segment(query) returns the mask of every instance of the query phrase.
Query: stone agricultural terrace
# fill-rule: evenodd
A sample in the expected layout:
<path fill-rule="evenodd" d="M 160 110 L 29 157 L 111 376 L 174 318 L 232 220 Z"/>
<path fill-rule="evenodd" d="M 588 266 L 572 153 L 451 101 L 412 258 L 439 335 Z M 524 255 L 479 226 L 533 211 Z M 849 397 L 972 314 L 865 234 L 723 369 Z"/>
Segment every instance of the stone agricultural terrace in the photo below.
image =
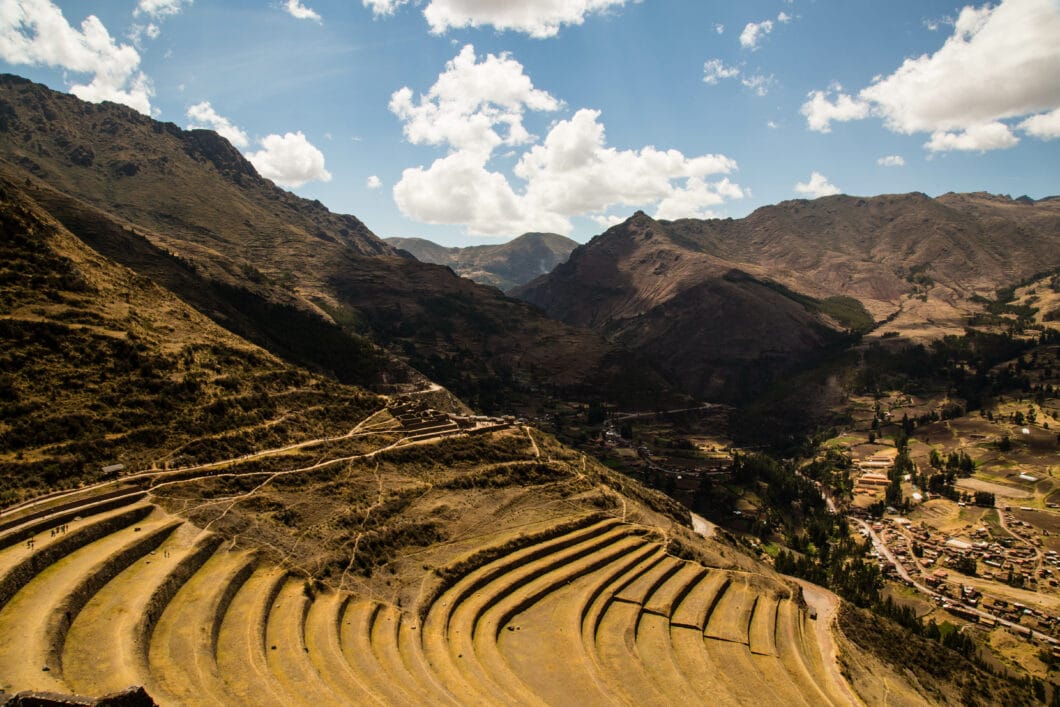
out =
<path fill-rule="evenodd" d="M 709 701 L 716 704 L 823 705 L 850 701 L 827 672 L 805 604 L 791 586 L 760 574 L 709 567 L 669 555 L 659 530 L 586 511 L 540 526 L 515 546 L 485 542 L 477 552 L 438 571 L 443 581 L 422 592 L 417 606 L 406 607 L 325 588 L 157 507 L 140 491 L 0 523 L 0 688 L 9 694 L 23 689 L 99 696 L 141 684 L 159 704 L 351 705 L 384 704 L 609 704 L 667 705 Z"/>

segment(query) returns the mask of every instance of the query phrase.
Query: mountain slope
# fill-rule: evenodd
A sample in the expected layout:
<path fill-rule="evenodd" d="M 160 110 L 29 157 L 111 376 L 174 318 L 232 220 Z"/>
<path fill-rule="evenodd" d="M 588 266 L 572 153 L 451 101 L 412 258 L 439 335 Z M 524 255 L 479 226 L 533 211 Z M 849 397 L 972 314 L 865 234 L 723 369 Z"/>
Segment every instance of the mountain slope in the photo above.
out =
<path fill-rule="evenodd" d="M 104 466 L 116 463 L 145 467 L 155 463 L 206 461 L 218 455 L 237 456 L 260 444 L 282 444 L 305 432 L 340 431 L 382 402 L 360 389 L 343 386 L 290 365 L 224 330 L 152 281 L 97 254 L 50 217 L 15 185 L 0 180 L 0 337 L 4 343 L 0 357 L 0 502 L 11 501 L 32 488 L 64 488 L 97 478 Z"/>
<path fill-rule="evenodd" d="M 597 391 L 616 374 L 621 381 L 640 381 L 632 388 L 655 393 L 666 387 L 643 366 L 631 366 L 620 352 L 597 335 L 547 320 L 527 305 L 455 276 L 448 269 L 403 258 L 353 217 L 333 214 L 320 204 L 286 193 L 258 176 L 249 163 L 223 139 L 210 131 L 187 131 L 149 119 L 115 104 L 92 105 L 13 76 L 0 77 L 0 172 L 21 185 L 41 205 L 96 250 L 160 282 L 225 327 L 289 359 L 358 384 L 402 383 L 415 375 L 402 365 L 404 360 L 478 405 L 490 405 L 516 388 L 562 385 Z M 381 360 L 367 340 L 387 348 L 390 361 Z"/>
<path fill-rule="evenodd" d="M 507 291 L 547 273 L 566 260 L 578 244 L 574 241 L 557 234 L 543 233 L 526 233 L 504 244 L 446 248 L 428 240 L 416 238 L 388 238 L 384 240 L 393 247 L 406 251 L 422 262 L 438 264 L 449 266 L 460 276 Z"/>
<path fill-rule="evenodd" d="M 552 316 L 574 325 L 591 327 L 656 363 L 682 390 L 704 397 L 737 401 L 769 383 L 778 373 L 840 338 L 843 328 L 819 312 L 709 254 L 692 249 L 669 233 L 663 224 L 639 213 L 573 253 L 571 259 L 551 273 L 514 292 Z"/>
<path fill-rule="evenodd" d="M 982 308 L 973 298 L 991 295 L 999 287 L 1060 264 L 1060 198 L 1029 202 L 978 194 L 930 198 L 920 193 L 864 199 L 844 196 L 788 202 L 760 209 L 744 219 L 656 221 L 640 213 L 576 250 L 565 265 L 513 292 L 565 323 L 592 327 L 660 365 L 668 376 L 696 395 L 731 397 L 747 374 L 746 364 L 757 363 L 752 377 L 765 380 L 834 342 L 840 330 L 865 331 L 875 322 L 888 321 L 880 330 L 927 337 L 962 331 L 968 316 Z"/>

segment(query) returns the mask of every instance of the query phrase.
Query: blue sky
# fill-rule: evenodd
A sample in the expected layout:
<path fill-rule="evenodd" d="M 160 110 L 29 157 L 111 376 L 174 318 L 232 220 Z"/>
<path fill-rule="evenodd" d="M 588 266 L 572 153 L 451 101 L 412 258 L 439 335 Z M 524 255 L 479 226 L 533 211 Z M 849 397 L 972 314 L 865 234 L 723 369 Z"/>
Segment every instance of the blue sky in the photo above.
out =
<path fill-rule="evenodd" d="M 117 99 L 167 122 L 217 128 L 248 156 L 263 174 L 336 211 L 355 214 L 380 236 L 421 236 L 449 245 L 497 242 L 530 230 L 558 231 L 583 242 L 639 208 L 659 217 L 741 217 L 761 205 L 837 192 L 861 195 L 902 192 L 987 191 L 1040 198 L 1060 191 L 1060 0 L 1012 0 L 971 6 L 939 1 L 746 0 L 737 4 L 692 0 L 346 0 L 0 0 L 0 68 L 92 100 Z"/>

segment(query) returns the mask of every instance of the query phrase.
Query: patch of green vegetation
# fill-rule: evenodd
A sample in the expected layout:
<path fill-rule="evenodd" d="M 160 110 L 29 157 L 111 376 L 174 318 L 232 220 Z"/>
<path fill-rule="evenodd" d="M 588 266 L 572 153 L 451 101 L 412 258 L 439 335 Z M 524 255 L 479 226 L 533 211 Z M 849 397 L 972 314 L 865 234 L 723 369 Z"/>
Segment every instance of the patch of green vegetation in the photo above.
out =
<path fill-rule="evenodd" d="M 379 461 L 395 465 L 408 471 L 420 469 L 429 470 L 440 468 L 451 469 L 462 469 L 487 464 L 526 459 L 530 449 L 529 441 L 525 435 L 484 435 L 471 437 L 459 437 L 449 440 L 443 445 L 412 445 L 389 450 L 379 453 L 371 463 Z"/>
<path fill-rule="evenodd" d="M 941 391 L 949 391 L 951 397 L 966 400 L 966 410 L 980 409 L 984 399 L 1015 389 L 1030 390 L 1031 382 L 1021 362 L 995 370 L 998 364 L 1020 358 L 1024 353 L 1037 347 L 1060 343 L 1060 332 L 1048 330 L 1033 338 L 1017 336 L 1013 332 L 991 333 L 968 329 L 963 336 L 947 336 L 926 346 L 917 344 L 896 350 L 873 344 L 862 352 L 862 363 L 854 388 L 856 393 L 877 394 L 890 390 L 901 390 L 918 395 L 928 395 Z"/>
<path fill-rule="evenodd" d="M 930 263 L 922 263 L 911 267 L 906 277 L 907 282 L 923 287 L 930 287 L 934 285 L 934 280 L 927 274 L 927 270 L 931 267 Z"/>
<path fill-rule="evenodd" d="M 535 463 L 531 464 L 506 464 L 468 474 L 464 474 L 437 485 L 438 488 L 455 489 L 486 488 L 496 488 L 512 486 L 528 487 L 541 485 L 569 478 L 570 472 L 560 470 L 546 463 Z"/>
<path fill-rule="evenodd" d="M 787 298 L 800 304 L 808 310 L 828 315 L 854 334 L 863 334 L 874 329 L 875 321 L 871 315 L 857 299 L 846 296 L 832 296 L 821 300 L 796 292 L 781 284 L 770 280 L 759 280 L 748 275 L 746 278 L 773 290 Z"/>
<path fill-rule="evenodd" d="M 830 316 L 852 332 L 857 333 L 867 333 L 874 328 L 875 322 L 872 316 L 857 299 L 845 296 L 833 296 L 817 302 L 816 306 L 817 310 Z"/>
<path fill-rule="evenodd" d="M 1053 280 L 1057 279 L 1056 270 L 1051 270 L 1038 273 L 1017 283 L 997 289 L 994 301 L 978 295 L 971 297 L 972 301 L 984 306 L 986 314 L 974 315 L 970 321 L 971 325 L 995 325 L 1003 323 L 1002 316 L 1006 315 L 1015 316 L 1019 324 L 1025 326 L 1032 321 L 1040 309 L 1031 304 L 1036 298 L 1025 304 L 1018 304 L 1013 302 L 1017 290 L 1036 281 L 1052 275 Z"/>

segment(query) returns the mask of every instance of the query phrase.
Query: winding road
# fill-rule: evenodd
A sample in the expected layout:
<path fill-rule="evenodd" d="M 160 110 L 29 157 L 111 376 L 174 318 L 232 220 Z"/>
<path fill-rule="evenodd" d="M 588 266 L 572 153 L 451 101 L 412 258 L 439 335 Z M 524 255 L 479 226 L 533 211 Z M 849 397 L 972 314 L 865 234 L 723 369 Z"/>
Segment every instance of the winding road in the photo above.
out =
<path fill-rule="evenodd" d="M 837 687 L 848 699 L 850 704 L 864 705 L 865 704 L 852 690 L 849 684 L 840 671 L 838 660 L 838 651 L 834 638 L 833 631 L 840 604 L 840 598 L 831 591 L 803 579 L 787 576 L 802 588 L 804 600 L 816 613 L 815 630 L 822 653 L 822 661 L 830 676 Z"/>

